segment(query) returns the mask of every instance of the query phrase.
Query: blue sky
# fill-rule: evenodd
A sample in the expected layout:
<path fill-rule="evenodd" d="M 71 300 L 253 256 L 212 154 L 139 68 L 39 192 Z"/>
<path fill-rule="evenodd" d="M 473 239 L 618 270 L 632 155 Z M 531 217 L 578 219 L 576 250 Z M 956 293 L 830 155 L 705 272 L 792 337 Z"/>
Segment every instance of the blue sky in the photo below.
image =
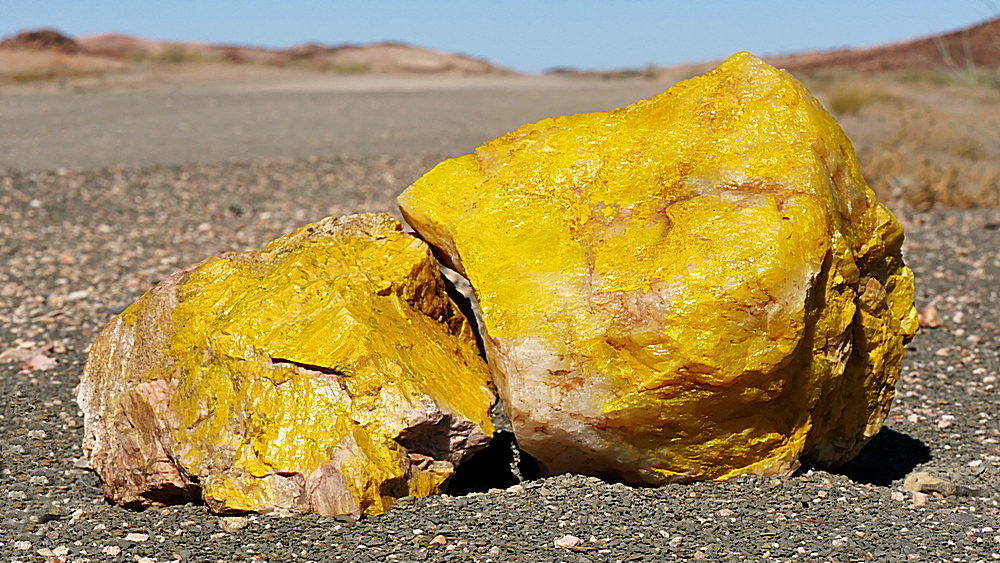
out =
<path fill-rule="evenodd" d="M 759 55 L 884 43 L 961 28 L 1000 15 L 995 0 L 701 0 L 679 1 L 627 0 L 496 0 L 355 0 L 216 1 L 208 0 L 0 0 L 0 35 L 9 35 L 21 29 L 53 26 L 73 35 L 118 31 L 157 39 L 206 41 L 284 47 L 309 41 L 333 44 L 395 40 L 443 50 L 471 54 L 526 73 L 561 66 L 592 69 L 637 68 L 648 64 L 669 65 L 720 58 L 744 49 Z"/>

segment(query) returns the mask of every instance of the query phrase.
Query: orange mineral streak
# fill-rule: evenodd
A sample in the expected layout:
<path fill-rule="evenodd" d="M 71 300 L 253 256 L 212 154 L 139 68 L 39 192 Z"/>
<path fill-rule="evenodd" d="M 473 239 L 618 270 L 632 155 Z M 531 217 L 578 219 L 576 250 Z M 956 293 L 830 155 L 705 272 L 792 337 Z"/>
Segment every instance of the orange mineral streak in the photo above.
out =
<path fill-rule="evenodd" d="M 902 228 L 862 180 L 851 144 L 834 120 L 796 79 L 747 53 L 738 53 L 706 75 L 681 82 L 664 93 L 617 110 L 545 119 L 488 142 L 471 154 L 442 162 L 398 198 L 404 217 L 449 263 L 469 278 L 478 299 L 490 365 L 519 442 L 548 473 L 580 472 L 651 484 L 674 480 L 723 479 L 743 473 L 781 474 L 793 471 L 803 453 L 832 466 L 850 459 L 882 426 L 899 375 L 903 344 L 916 331 L 912 273 L 901 261 Z"/>

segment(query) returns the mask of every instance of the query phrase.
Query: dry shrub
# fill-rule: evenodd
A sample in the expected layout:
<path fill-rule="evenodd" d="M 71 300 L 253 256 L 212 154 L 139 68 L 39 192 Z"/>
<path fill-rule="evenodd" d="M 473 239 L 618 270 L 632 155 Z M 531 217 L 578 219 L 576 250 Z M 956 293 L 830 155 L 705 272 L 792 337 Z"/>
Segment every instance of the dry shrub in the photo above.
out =
<path fill-rule="evenodd" d="M 837 115 L 853 115 L 858 113 L 863 109 L 881 100 L 885 97 L 869 85 L 857 84 L 845 84 L 835 88 L 828 98 L 826 104 L 827 109 Z"/>
<path fill-rule="evenodd" d="M 177 65 L 175 64 L 194 63 L 211 62 L 218 57 L 209 56 L 204 50 L 200 50 L 181 44 L 166 44 L 160 51 L 146 55 L 142 59 L 136 62 L 142 62 L 146 61 L 154 63 Z"/>
<path fill-rule="evenodd" d="M 366 74 L 371 72 L 371 65 L 364 62 L 343 62 L 332 65 L 331 69 L 329 70 L 336 74 L 347 75 Z"/>

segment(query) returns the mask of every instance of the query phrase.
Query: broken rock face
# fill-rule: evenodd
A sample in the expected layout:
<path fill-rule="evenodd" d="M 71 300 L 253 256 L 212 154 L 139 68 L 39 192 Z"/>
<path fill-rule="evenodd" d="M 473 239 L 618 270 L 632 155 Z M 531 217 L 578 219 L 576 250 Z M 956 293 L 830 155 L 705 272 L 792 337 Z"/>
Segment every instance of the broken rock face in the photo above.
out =
<path fill-rule="evenodd" d="M 381 514 L 397 497 L 436 494 L 460 462 L 487 443 L 493 430 L 488 413 L 493 399 L 488 374 L 466 320 L 445 293 L 437 265 L 424 242 L 401 232 L 401 224 L 386 215 L 364 215 L 322 220 L 272 242 L 261 251 L 220 256 L 172 275 L 109 323 L 93 344 L 77 394 L 85 419 L 84 447 L 110 501 L 130 505 L 158 505 L 202 498 L 214 512 L 310 511 L 325 515 Z"/>
<path fill-rule="evenodd" d="M 903 344 L 917 329 L 911 272 L 901 261 L 902 228 L 860 176 L 852 147 L 834 120 L 798 82 L 747 53 L 738 53 L 710 73 L 681 83 L 662 94 L 615 111 L 545 119 L 486 143 L 473 154 L 443 162 L 400 195 L 399 204 L 407 220 L 447 263 L 468 277 L 479 301 L 488 359 L 519 444 L 549 473 L 578 472 L 642 483 L 725 478 L 743 473 L 787 474 L 804 454 L 831 466 L 850 460 L 882 426 L 899 373 Z"/>

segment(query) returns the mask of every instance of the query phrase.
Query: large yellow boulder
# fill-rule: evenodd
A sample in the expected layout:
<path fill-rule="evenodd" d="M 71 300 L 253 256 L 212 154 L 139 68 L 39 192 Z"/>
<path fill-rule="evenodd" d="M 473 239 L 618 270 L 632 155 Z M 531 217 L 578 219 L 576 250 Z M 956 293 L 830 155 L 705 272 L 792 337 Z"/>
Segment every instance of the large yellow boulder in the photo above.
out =
<path fill-rule="evenodd" d="M 202 498 L 214 512 L 304 511 L 354 517 L 385 512 L 397 497 L 437 494 L 460 462 L 485 445 L 494 431 L 488 415 L 493 400 L 488 370 L 479 355 L 470 326 L 446 294 L 437 265 L 424 242 L 401 232 L 401 225 L 387 215 L 373 214 L 323 220 L 272 242 L 261 251 L 224 255 L 174 274 L 109 323 L 92 346 L 77 395 L 85 417 L 84 448 L 109 500 L 128 505 L 157 505 Z"/>
<path fill-rule="evenodd" d="M 444 260 L 468 278 L 478 298 L 488 359 L 519 444 L 549 473 L 578 472 L 644 483 L 728 478 L 742 473 L 784 474 L 793 470 L 803 454 L 830 466 L 851 459 L 880 428 L 891 402 L 905 342 L 917 329 L 911 272 L 901 261 L 902 228 L 864 182 L 848 139 L 832 118 L 798 81 L 747 53 L 738 53 L 706 75 L 682 82 L 662 94 L 613 111 L 545 119 L 488 142 L 471 154 L 440 163 L 398 198 L 406 219 Z"/>

